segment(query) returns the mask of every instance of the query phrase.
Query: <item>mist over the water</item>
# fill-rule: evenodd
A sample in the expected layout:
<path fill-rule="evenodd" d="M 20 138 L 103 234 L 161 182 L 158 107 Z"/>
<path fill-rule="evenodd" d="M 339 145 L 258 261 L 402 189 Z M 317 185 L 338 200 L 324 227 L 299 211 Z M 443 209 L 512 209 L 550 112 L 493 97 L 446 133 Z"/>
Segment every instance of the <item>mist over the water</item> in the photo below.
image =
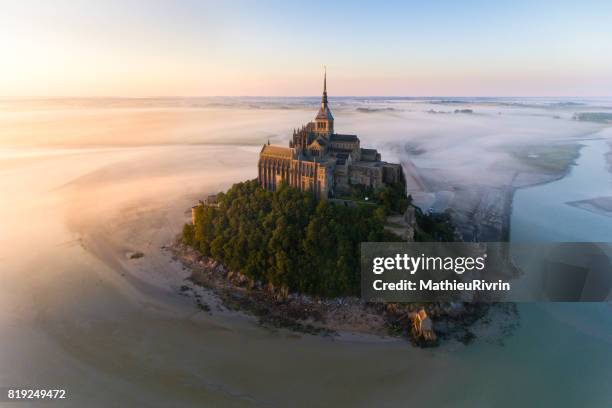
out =
<path fill-rule="evenodd" d="M 338 132 L 360 135 L 362 146 L 379 148 L 387 161 L 413 159 L 420 167 L 434 169 L 450 181 L 469 182 L 497 185 L 509 182 L 516 169 L 526 170 L 511 153 L 516 146 L 571 142 L 602 129 L 605 124 L 575 121 L 571 118 L 578 112 L 593 111 L 612 112 L 612 101 L 599 99 L 590 100 L 465 98 L 340 98 L 331 100 Z M 180 98 L 140 99 L 103 98 L 99 99 L 0 100 L 0 146 L 7 148 L 56 149 L 115 148 L 154 146 L 217 145 L 259 146 L 268 141 L 286 146 L 293 129 L 311 120 L 318 105 L 318 98 Z M 227 169 L 236 167 L 234 161 Z"/>

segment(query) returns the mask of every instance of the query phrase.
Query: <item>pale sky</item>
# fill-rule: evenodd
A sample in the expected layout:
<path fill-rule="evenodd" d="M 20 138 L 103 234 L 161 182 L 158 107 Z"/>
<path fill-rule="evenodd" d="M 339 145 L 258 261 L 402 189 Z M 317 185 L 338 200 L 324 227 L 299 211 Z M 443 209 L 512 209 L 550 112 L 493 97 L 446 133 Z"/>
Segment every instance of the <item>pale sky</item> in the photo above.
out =
<path fill-rule="evenodd" d="M 612 1 L 404 1 L 400 2 L 262 1 L 71 0 L 38 1 L 28 0 L 0 0 L 0 97 L 58 96 L 212 96 L 216 95 L 299 96 L 320 94 L 322 66 L 327 64 L 329 95 L 448 96 L 612 96 Z"/>

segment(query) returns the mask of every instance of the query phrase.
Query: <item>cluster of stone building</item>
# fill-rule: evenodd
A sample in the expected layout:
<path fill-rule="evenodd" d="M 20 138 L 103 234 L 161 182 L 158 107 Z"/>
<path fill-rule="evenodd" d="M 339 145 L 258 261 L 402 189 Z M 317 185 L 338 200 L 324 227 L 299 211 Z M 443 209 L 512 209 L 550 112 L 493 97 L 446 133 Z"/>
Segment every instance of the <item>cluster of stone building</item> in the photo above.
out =
<path fill-rule="evenodd" d="M 377 189 L 389 184 L 405 180 L 401 164 L 383 162 L 377 150 L 361 148 L 359 139 L 356 135 L 340 134 L 334 132 L 334 119 L 328 104 L 325 75 L 321 106 L 314 120 L 294 131 L 288 147 L 265 144 L 261 150 L 258 165 L 258 179 L 264 190 L 275 191 L 283 182 L 302 191 L 312 192 L 317 199 L 325 199 L 349 193 L 352 185 L 363 185 Z"/>

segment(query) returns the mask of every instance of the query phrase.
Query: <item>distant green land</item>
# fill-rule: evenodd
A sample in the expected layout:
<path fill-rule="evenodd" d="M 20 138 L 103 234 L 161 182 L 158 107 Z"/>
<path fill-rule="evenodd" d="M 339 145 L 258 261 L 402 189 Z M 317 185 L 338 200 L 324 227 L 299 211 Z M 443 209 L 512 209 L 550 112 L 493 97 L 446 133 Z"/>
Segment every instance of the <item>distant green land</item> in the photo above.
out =
<path fill-rule="evenodd" d="M 516 147 L 509 149 L 510 153 L 517 159 L 531 167 L 536 168 L 547 173 L 558 173 L 563 172 L 578 158 L 581 145 L 576 142 L 571 144 L 543 145 L 536 145 Z"/>

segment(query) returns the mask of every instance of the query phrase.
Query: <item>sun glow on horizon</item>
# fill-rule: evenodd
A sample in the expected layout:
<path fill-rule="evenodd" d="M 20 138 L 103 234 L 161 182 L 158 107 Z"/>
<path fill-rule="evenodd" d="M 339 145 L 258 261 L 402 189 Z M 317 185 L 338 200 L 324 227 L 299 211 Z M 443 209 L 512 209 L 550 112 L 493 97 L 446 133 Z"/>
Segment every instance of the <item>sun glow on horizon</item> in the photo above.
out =
<path fill-rule="evenodd" d="M 503 6 L 477 0 L 463 6 L 448 1 L 434 4 L 408 3 L 369 3 L 357 8 L 353 3 L 331 2 L 288 4 L 277 2 L 220 4 L 216 2 L 70 1 L 47 2 L 28 0 L 4 4 L 0 20 L 0 97 L 56 96 L 292 96 L 315 95 L 319 92 L 322 65 L 327 63 L 330 73 L 330 95 L 409 96 L 611 96 L 612 90 L 612 5 L 594 1 L 589 4 L 526 2 Z"/>

